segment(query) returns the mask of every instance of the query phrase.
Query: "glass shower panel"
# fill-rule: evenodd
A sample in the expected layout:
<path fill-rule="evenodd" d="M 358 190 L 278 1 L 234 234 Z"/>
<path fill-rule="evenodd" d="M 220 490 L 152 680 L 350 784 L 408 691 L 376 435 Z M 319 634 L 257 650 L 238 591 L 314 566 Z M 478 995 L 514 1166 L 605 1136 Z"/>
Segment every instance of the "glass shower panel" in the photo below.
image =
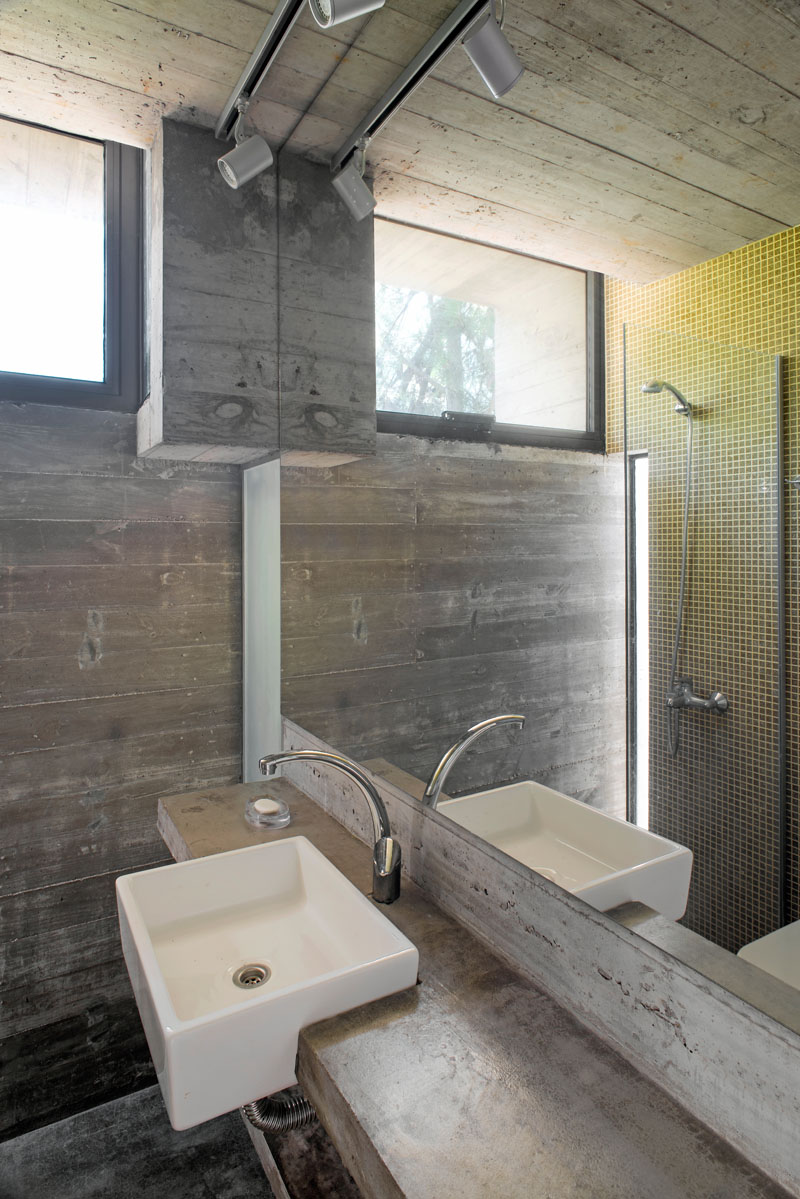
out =
<path fill-rule="evenodd" d="M 649 828 L 690 847 L 694 854 L 693 878 L 685 922 L 693 930 L 732 951 L 779 926 L 781 897 L 780 656 L 778 413 L 775 360 L 771 355 L 630 325 L 625 328 L 625 452 L 649 454 Z M 678 755 L 669 754 L 666 708 L 679 590 L 686 467 L 687 417 L 676 412 L 676 398 L 666 390 L 645 395 L 641 386 L 652 379 L 670 382 L 693 406 L 694 435 L 685 610 L 677 663 L 677 680 L 691 680 L 694 693 L 706 697 L 718 689 L 731 704 L 726 714 L 681 710 Z"/>

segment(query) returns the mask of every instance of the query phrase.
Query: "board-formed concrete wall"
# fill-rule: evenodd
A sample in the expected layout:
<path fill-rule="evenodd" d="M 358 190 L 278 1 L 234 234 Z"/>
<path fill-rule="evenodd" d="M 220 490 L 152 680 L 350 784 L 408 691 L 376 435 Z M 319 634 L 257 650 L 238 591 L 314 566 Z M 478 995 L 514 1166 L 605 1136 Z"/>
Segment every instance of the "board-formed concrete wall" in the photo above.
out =
<path fill-rule="evenodd" d="M 601 455 L 530 447 L 489 446 L 379 434 L 377 456 L 326 471 L 281 470 L 283 713 L 356 759 L 383 756 L 420 777 L 428 777 L 446 748 L 474 722 L 503 711 L 526 715 L 525 729 L 487 733 L 459 760 L 447 784 L 454 793 L 528 776 L 616 815 L 625 816 L 624 504 L 622 462 Z"/>
<path fill-rule="evenodd" d="M 375 452 L 374 282 L 372 216 L 355 223 L 331 186 L 329 168 L 287 154 L 239 190 L 226 186 L 216 164 L 225 147 L 209 130 L 166 119 L 151 155 L 149 253 L 150 393 L 139 414 L 139 453 L 154 457 L 232 462 L 258 461 L 281 450 L 301 454 L 336 453 L 340 460 Z"/>

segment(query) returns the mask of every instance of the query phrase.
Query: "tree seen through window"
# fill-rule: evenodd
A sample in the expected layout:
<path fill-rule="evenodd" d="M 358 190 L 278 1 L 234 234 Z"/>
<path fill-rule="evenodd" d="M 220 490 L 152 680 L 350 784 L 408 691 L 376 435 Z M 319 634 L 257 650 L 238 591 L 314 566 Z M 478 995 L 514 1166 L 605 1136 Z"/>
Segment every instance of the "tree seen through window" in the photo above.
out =
<path fill-rule="evenodd" d="M 493 308 L 418 291 L 376 283 L 376 354 L 378 407 L 382 410 L 438 416 L 445 410 L 492 414 L 495 406 L 495 316 Z"/>

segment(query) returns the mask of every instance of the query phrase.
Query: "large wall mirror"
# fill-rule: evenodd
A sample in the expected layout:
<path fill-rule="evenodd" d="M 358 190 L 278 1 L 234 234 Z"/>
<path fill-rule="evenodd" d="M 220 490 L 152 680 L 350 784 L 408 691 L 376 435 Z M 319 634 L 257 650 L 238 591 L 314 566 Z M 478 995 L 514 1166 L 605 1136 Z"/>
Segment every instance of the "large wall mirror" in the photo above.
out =
<path fill-rule="evenodd" d="M 618 452 L 605 456 L 561 448 L 381 432 L 376 456 L 315 469 L 292 465 L 281 469 L 282 643 L 281 709 L 292 721 L 357 760 L 384 759 L 425 782 L 447 748 L 475 722 L 498 713 L 524 713 L 526 726 L 498 725 L 464 752 L 448 778 L 446 796 L 463 797 L 527 780 L 580 806 L 584 813 L 626 820 L 633 871 L 651 851 L 636 833 L 651 833 L 692 850 L 691 882 L 682 902 L 638 898 L 732 954 L 797 918 L 791 902 L 786 766 L 784 527 L 780 369 L 774 355 L 626 323 L 622 374 L 608 389 L 615 396 Z M 556 815 L 519 796 L 500 815 L 497 795 L 475 801 L 468 828 L 513 857 L 527 838 L 526 863 L 578 895 L 586 882 L 587 861 L 558 866 L 537 857 L 537 820 L 552 843 L 568 844 L 574 833 L 570 808 Z M 388 226 L 381 257 L 386 321 L 411 307 L 396 272 L 405 270 L 401 227 Z M 585 853 L 611 874 L 620 873 L 603 825 L 591 826 Z M 415 292 L 441 297 L 441 260 L 430 250 L 414 281 Z M 465 271 L 466 293 L 446 298 L 476 306 L 476 271 Z M 564 395 L 574 392 L 574 353 L 565 355 Z M 549 379 L 558 393 L 555 351 L 548 360 Z M 486 312 L 478 312 L 476 328 L 486 334 Z"/>

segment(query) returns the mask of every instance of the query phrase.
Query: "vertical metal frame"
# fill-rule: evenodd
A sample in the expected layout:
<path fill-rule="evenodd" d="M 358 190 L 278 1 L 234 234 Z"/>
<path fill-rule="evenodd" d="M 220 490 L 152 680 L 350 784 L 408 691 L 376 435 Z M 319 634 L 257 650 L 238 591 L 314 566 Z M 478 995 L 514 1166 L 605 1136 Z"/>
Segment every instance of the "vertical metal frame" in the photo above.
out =
<path fill-rule="evenodd" d="M 633 801 L 635 790 L 635 756 L 633 749 L 635 734 L 635 684 L 634 655 L 632 651 L 632 617 L 634 608 L 632 587 L 633 533 L 630 508 L 631 484 L 628 445 L 628 419 L 627 324 L 623 324 L 622 338 L 623 346 L 623 457 L 625 548 L 625 630 L 626 728 L 626 817 L 629 822 L 634 822 Z"/>
<path fill-rule="evenodd" d="M 105 145 L 106 169 L 106 269 L 107 309 L 106 330 L 107 346 L 106 369 L 109 398 L 116 398 L 127 410 L 136 411 L 142 402 L 144 346 L 143 316 L 144 300 L 143 252 L 144 200 L 144 154 L 136 148 L 107 141 Z"/>
<path fill-rule="evenodd" d="M 586 325 L 587 395 L 586 432 L 601 441 L 600 449 L 605 450 L 606 385 L 605 370 L 605 276 L 596 272 L 587 272 L 586 283 Z"/>
<path fill-rule="evenodd" d="M 257 761 L 265 753 L 282 748 L 281 687 L 280 486 L 280 459 L 245 468 L 242 473 L 243 561 L 242 583 L 243 692 L 243 718 L 242 775 L 244 783 L 262 779 Z"/>
<path fill-rule="evenodd" d="M 0 400 L 45 403 L 102 410 L 136 412 L 142 401 L 143 359 L 143 151 L 113 142 L 104 142 L 105 266 L 104 379 L 100 382 L 0 371 Z M 65 138 L 73 136 L 56 130 L 47 130 Z"/>
<path fill-rule="evenodd" d="M 636 544 L 639 517 L 636 504 L 635 474 L 637 463 L 649 458 L 647 449 L 625 455 L 625 498 L 626 578 L 626 717 L 627 819 L 634 824 L 638 817 L 636 799 L 638 792 L 637 764 L 639 743 L 637 718 L 639 702 L 638 669 L 639 644 L 637 636 L 638 603 L 637 599 L 638 571 Z M 649 693 L 643 698 L 649 709 L 650 699 Z"/>
<path fill-rule="evenodd" d="M 776 555 L 778 662 L 778 767 L 779 919 L 781 927 L 791 921 L 790 866 L 789 860 L 790 844 L 788 781 L 787 708 L 788 667 L 786 548 L 786 514 L 784 460 L 784 359 L 779 355 L 775 355 L 776 442 Z"/>

